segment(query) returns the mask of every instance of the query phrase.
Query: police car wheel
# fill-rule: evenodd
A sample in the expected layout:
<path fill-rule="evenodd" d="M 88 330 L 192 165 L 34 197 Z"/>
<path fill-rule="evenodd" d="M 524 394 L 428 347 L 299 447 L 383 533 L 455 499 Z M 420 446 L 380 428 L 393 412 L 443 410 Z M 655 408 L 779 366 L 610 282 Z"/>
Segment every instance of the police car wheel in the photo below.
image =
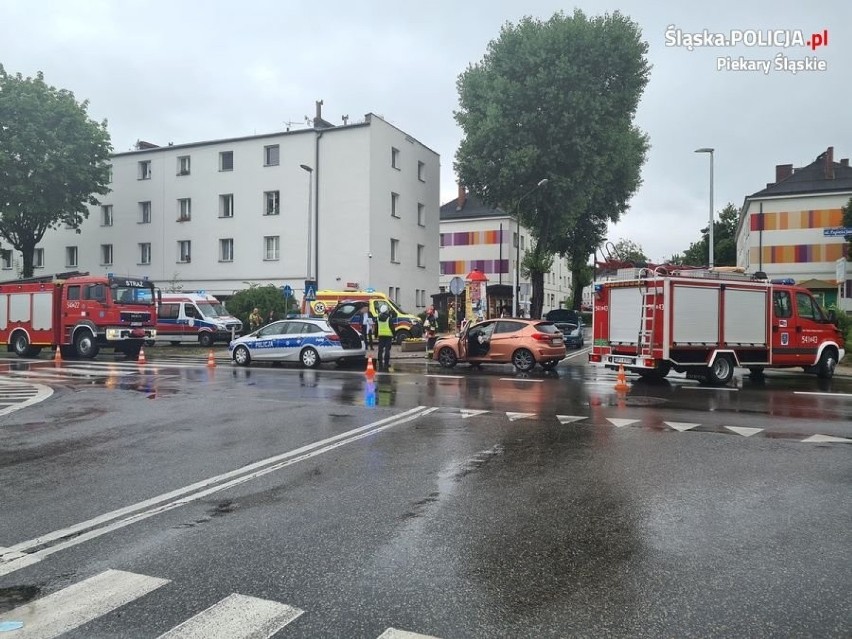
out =
<path fill-rule="evenodd" d="M 207 332 L 199 334 L 199 340 L 200 346 L 207 348 L 213 346 L 214 342 L 214 338 L 212 334 Z"/>
<path fill-rule="evenodd" d="M 248 350 L 245 346 L 239 346 L 234 350 L 233 357 L 234 361 L 237 365 L 244 366 L 248 366 L 251 361 L 251 357 Z"/>
<path fill-rule="evenodd" d="M 300 354 L 300 360 L 303 366 L 307 368 L 316 368 L 320 363 L 320 359 L 316 350 L 310 347 L 306 347 Z"/>

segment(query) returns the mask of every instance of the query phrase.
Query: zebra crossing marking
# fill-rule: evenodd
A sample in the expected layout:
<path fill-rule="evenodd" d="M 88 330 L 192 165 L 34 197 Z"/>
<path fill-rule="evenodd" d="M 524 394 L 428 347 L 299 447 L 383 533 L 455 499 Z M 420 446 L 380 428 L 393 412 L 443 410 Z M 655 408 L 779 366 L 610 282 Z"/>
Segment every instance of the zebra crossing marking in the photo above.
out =
<path fill-rule="evenodd" d="M 613 425 L 618 428 L 620 428 L 634 424 L 639 422 L 640 420 L 636 419 L 614 418 L 607 418 L 607 420 Z"/>
<path fill-rule="evenodd" d="M 439 639 L 436 637 L 393 628 L 388 628 L 376 639 Z"/>
<path fill-rule="evenodd" d="M 556 415 L 557 419 L 559 420 L 560 424 L 564 425 L 570 423 L 572 423 L 584 420 L 588 418 L 587 416 L 580 416 L 560 415 Z"/>
<path fill-rule="evenodd" d="M 755 434 L 764 430 L 765 429 L 759 428 L 745 427 L 725 426 L 725 428 L 737 434 L 741 435 L 745 437 L 749 437 Z"/>
<path fill-rule="evenodd" d="M 271 636 L 303 614 L 303 610 L 278 602 L 234 593 L 167 632 L 159 636 L 158 639 L 265 639 Z"/>
<path fill-rule="evenodd" d="M 23 627 L 13 635 L 17 639 L 52 639 L 64 633 L 77 628 L 166 584 L 170 580 L 111 569 L 31 602 L 22 605 L 0 616 L 0 621 L 14 621 L 23 622 Z"/>
<path fill-rule="evenodd" d="M 662 422 L 672 428 L 680 432 L 685 432 L 683 431 L 689 430 L 701 425 L 702 424 L 696 423 L 673 422 L 667 421 Z"/>

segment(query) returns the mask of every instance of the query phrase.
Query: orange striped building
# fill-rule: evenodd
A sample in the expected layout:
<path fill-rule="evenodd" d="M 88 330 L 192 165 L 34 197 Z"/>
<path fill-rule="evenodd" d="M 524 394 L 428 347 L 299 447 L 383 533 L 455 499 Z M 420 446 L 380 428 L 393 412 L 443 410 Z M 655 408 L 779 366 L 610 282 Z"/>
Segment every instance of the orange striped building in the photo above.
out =
<path fill-rule="evenodd" d="M 852 199 L 852 168 L 847 157 L 834 162 L 834 148 L 830 147 L 811 163 L 801 168 L 794 168 L 792 164 L 777 165 L 775 180 L 763 189 L 745 198 L 739 221 L 737 236 L 738 265 L 746 268 L 748 272 L 764 271 L 771 277 L 790 277 L 810 288 L 829 306 L 840 300 L 840 306 L 852 311 L 852 264 L 846 262 L 846 234 L 852 233 L 852 228 L 844 228 L 842 207 Z"/>

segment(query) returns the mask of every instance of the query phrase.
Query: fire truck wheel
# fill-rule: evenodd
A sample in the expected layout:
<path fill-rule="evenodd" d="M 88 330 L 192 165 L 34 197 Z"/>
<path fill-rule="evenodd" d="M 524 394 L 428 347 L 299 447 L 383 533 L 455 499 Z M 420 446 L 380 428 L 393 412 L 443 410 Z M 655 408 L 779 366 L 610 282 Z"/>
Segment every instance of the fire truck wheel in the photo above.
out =
<path fill-rule="evenodd" d="M 733 377 L 734 369 L 733 361 L 726 355 L 720 355 L 715 358 L 713 363 L 707 370 L 707 380 L 711 385 L 718 386 L 723 386 L 728 384 Z"/>
<path fill-rule="evenodd" d="M 29 356 L 30 346 L 29 340 L 27 336 L 23 331 L 19 331 L 13 338 L 12 345 L 13 350 L 18 357 L 25 357 Z"/>
<path fill-rule="evenodd" d="M 826 348 L 823 352 L 817 365 L 817 376 L 822 379 L 830 379 L 833 377 L 838 361 L 838 353 L 832 348 Z"/>
<path fill-rule="evenodd" d="M 305 368 L 316 368 L 320 363 L 320 358 L 316 350 L 310 347 L 306 347 L 300 354 L 300 361 Z"/>
<path fill-rule="evenodd" d="M 452 368 L 456 366 L 458 360 L 454 351 L 448 347 L 443 347 L 438 354 L 438 361 L 441 367 L 446 368 Z"/>
<path fill-rule="evenodd" d="M 663 361 L 658 363 L 657 367 L 653 369 L 636 369 L 641 378 L 649 380 L 662 380 L 671 372 L 671 364 L 667 361 Z"/>
<path fill-rule="evenodd" d="M 234 361 L 237 365 L 242 366 L 248 366 L 251 361 L 251 357 L 248 349 L 244 346 L 239 346 L 234 350 L 233 357 Z"/>
<path fill-rule="evenodd" d="M 77 332 L 74 339 L 75 350 L 78 356 L 84 359 L 92 359 L 96 357 L 99 351 L 99 347 L 92 333 L 89 330 L 83 329 Z"/>
<path fill-rule="evenodd" d="M 201 347 L 207 348 L 212 347 L 214 343 L 214 336 L 208 332 L 204 332 L 199 335 L 199 343 Z"/>
<path fill-rule="evenodd" d="M 534 356 L 528 349 L 519 349 L 512 354 L 512 364 L 521 372 L 528 372 L 533 369 L 536 363 Z"/>

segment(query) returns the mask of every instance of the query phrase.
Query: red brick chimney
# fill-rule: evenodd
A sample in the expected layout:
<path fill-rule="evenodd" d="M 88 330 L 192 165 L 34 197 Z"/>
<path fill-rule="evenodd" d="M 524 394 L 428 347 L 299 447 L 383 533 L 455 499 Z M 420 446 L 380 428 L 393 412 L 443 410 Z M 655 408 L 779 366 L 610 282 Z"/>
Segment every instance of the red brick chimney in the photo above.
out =
<path fill-rule="evenodd" d="M 777 183 L 791 176 L 793 172 L 793 164 L 784 164 L 782 165 L 776 165 L 776 175 L 775 182 Z"/>
<path fill-rule="evenodd" d="M 459 211 L 463 210 L 466 202 L 466 189 L 460 182 L 458 185 L 458 196 L 456 210 Z"/>
<path fill-rule="evenodd" d="M 833 149 L 833 146 L 829 146 L 827 150 L 824 157 L 824 177 L 827 179 L 834 179 L 835 175 L 834 174 Z"/>

